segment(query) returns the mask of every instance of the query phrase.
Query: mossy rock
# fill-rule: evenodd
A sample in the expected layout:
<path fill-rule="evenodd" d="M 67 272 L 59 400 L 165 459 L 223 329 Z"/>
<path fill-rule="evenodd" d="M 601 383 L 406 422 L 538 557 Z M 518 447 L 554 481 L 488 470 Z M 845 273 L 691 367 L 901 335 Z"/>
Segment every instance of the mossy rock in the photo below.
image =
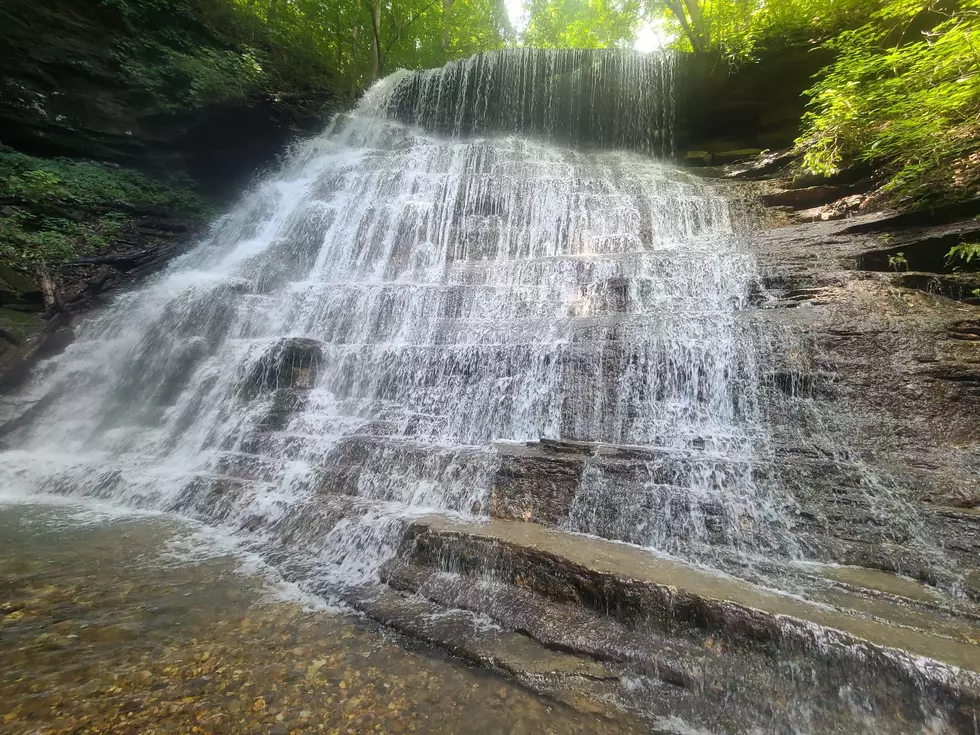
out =
<path fill-rule="evenodd" d="M 685 163 L 687 166 L 698 167 L 707 167 L 711 165 L 712 161 L 712 156 L 708 151 L 688 151 L 685 157 Z"/>
<path fill-rule="evenodd" d="M 0 264 L 0 278 L 5 285 L 22 294 L 40 294 L 40 290 L 35 280 L 27 274 L 6 264 Z"/>
<path fill-rule="evenodd" d="M 34 314 L 0 307 L 0 327 L 8 332 L 21 341 L 41 331 L 45 325 L 44 320 Z"/>
<path fill-rule="evenodd" d="M 713 156 L 713 164 L 722 166 L 744 161 L 756 158 L 764 152 L 760 149 L 756 148 L 742 148 L 716 153 Z"/>

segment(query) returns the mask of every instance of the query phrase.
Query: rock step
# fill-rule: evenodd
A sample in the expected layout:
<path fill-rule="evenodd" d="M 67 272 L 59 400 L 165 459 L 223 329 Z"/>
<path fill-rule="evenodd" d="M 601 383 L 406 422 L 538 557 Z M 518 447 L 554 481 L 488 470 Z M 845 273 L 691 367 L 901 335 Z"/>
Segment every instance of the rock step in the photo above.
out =
<path fill-rule="evenodd" d="M 576 509 L 584 509 L 595 522 L 588 527 L 575 527 L 592 534 L 647 546 L 650 540 L 642 536 L 644 527 L 674 513 L 684 517 L 692 511 L 719 522 L 726 516 L 724 487 L 740 489 L 748 496 L 791 499 L 785 510 L 787 526 L 795 535 L 805 537 L 807 551 L 819 560 L 845 562 L 836 550 L 854 542 L 903 543 L 911 529 L 899 526 L 862 485 L 865 471 L 861 465 L 822 458 L 774 456 L 770 458 L 752 456 L 751 446 L 726 445 L 723 439 L 718 452 L 711 449 L 714 439 L 693 437 L 676 448 L 612 445 L 593 442 L 553 441 L 495 445 L 502 459 L 492 495 L 492 512 L 496 517 L 534 521 L 559 528 L 576 516 Z M 585 493 L 584 473 L 603 478 L 594 498 Z M 736 518 L 729 518 L 746 532 L 767 532 L 754 521 L 747 526 Z M 826 495 L 815 497 L 810 490 L 814 486 L 828 487 Z"/>
<path fill-rule="evenodd" d="M 435 517 L 415 521 L 410 527 L 400 558 L 432 574 L 452 571 L 467 579 L 456 591 L 443 581 L 426 587 L 406 582 L 406 573 L 391 567 L 386 574 L 397 585 L 416 588 L 448 605 L 478 606 L 504 625 L 530 632 L 528 620 L 515 619 L 522 607 L 511 603 L 492 606 L 493 590 L 473 601 L 475 580 L 497 580 L 497 586 L 539 596 L 550 603 L 587 611 L 626 627 L 710 647 L 719 645 L 726 650 L 766 654 L 772 667 L 782 660 L 806 664 L 831 687 L 843 676 L 864 693 L 877 693 L 883 706 L 907 696 L 911 713 L 921 691 L 932 701 L 971 714 L 980 704 L 980 653 L 976 621 L 947 614 L 910 611 L 900 602 L 882 599 L 867 603 L 863 612 L 805 601 L 650 554 L 642 549 L 591 538 L 550 531 L 534 524 L 498 521 L 478 526 Z"/>
<path fill-rule="evenodd" d="M 670 248 L 622 250 L 616 252 L 588 253 L 586 257 L 573 253 L 563 253 L 520 258 L 510 258 L 478 259 L 452 262 L 446 270 L 450 279 L 465 274 L 479 274 L 488 279 L 504 276 L 510 283 L 515 275 L 540 283 L 541 272 L 565 274 L 570 270 L 585 275 L 596 273 L 607 273 L 616 265 L 623 274 L 634 274 L 639 277 L 662 275 L 672 269 L 679 274 L 688 273 L 704 263 L 704 251 L 717 245 L 700 233 L 693 241 L 700 246 L 689 249 L 677 247 L 675 242 Z M 743 253 L 734 251 L 729 254 L 732 262 L 746 262 L 750 259 Z"/>
<path fill-rule="evenodd" d="M 649 724 L 628 713 L 623 698 L 626 693 L 621 680 L 622 666 L 549 648 L 521 633 L 504 630 L 490 623 L 485 616 L 460 609 L 448 609 L 416 594 L 404 594 L 394 589 L 387 588 L 368 595 L 353 595 L 348 600 L 351 606 L 383 625 L 410 638 L 438 648 L 456 657 L 514 680 L 533 691 L 556 700 L 588 717 L 597 717 L 617 724 L 622 733 L 660 733 L 659 729 L 651 731 Z M 691 699 L 690 692 L 679 690 L 671 700 Z"/>
<path fill-rule="evenodd" d="M 312 433 L 259 431 L 237 445 L 237 451 L 220 454 L 213 466 L 216 474 L 252 481 L 275 482 L 300 473 L 307 489 L 398 502 L 417 500 L 424 505 L 562 527 L 643 546 L 658 544 L 665 518 L 672 518 L 673 536 L 683 542 L 683 522 L 690 521 L 693 534 L 719 549 L 754 538 L 763 546 L 774 521 L 740 514 L 738 503 L 726 507 L 722 486 L 797 498 L 787 525 L 807 558 L 899 572 L 948 587 L 952 578 L 925 551 L 912 549 L 899 534 L 908 530 L 890 523 L 861 486 L 860 466 L 807 458 L 785 458 L 782 464 L 739 459 L 709 450 L 714 438 L 691 439 L 683 448 L 623 446 L 593 442 L 555 441 L 487 446 L 440 444 L 409 436 L 358 433 L 339 438 Z M 835 491 L 816 502 L 805 490 L 818 480 Z M 392 428 L 380 422 L 362 427 L 380 432 Z M 601 485 L 582 481 L 586 473 L 603 479 Z M 474 490 L 489 488 L 489 497 L 474 497 Z M 960 548 L 973 536 L 958 534 Z M 793 472 L 781 472 L 789 461 Z"/>
<path fill-rule="evenodd" d="M 513 588 L 506 590 L 398 562 L 387 565 L 383 573 L 390 587 L 379 594 L 349 600 L 354 607 L 388 627 L 514 679 L 532 689 L 580 708 L 586 697 L 594 701 L 584 708 L 590 716 L 602 701 L 645 718 L 644 732 L 663 732 L 650 723 L 667 718 L 703 725 L 707 713 L 715 732 L 739 731 L 737 719 L 721 703 L 732 696 L 719 686 L 705 690 L 700 670 L 713 651 L 681 641 L 639 635 L 614 623 L 601 621 L 585 612 L 559 606 Z M 490 622 L 483 603 L 495 612 L 506 605 L 520 611 L 527 625 L 504 630 Z M 637 702 L 637 683 L 646 679 L 657 696 Z M 590 641 L 601 639 L 620 654 L 613 656 Z M 461 604 L 464 596 L 444 593 L 461 592 L 464 585 L 468 588 L 470 607 Z M 704 707 L 706 699 L 716 706 Z M 597 714 L 608 716 L 603 707 Z M 441 595 L 437 589 L 447 584 Z"/>
<path fill-rule="evenodd" d="M 801 731 L 853 732 L 855 712 L 840 702 L 840 688 L 844 680 L 863 697 L 861 713 L 870 732 L 907 734 L 909 723 L 922 723 L 922 694 L 906 680 L 871 671 L 862 679 L 825 662 L 773 654 L 762 648 L 732 646 L 721 637 L 708 635 L 698 640 L 663 634 L 648 627 L 626 625 L 583 608 L 555 603 L 517 586 L 476 580 L 412 564 L 392 562 L 381 571 L 386 582 L 412 603 L 436 606 L 429 612 L 439 624 L 445 616 L 458 620 L 459 607 L 471 614 L 479 613 L 529 638 L 519 645 L 522 651 L 534 644 L 562 654 L 570 661 L 581 660 L 599 662 L 607 671 L 618 673 L 618 682 L 605 682 L 604 696 L 592 686 L 586 696 L 598 696 L 644 718 L 659 732 L 656 724 L 682 723 L 690 728 L 681 732 L 792 732 Z M 388 609 L 393 598 L 389 591 L 380 607 L 373 600 L 353 605 L 371 617 L 415 637 L 510 676 L 540 692 L 540 677 L 529 677 L 523 661 L 503 667 L 498 661 L 475 658 L 469 641 L 455 630 L 417 619 L 406 621 Z M 940 707 L 962 721 L 969 721 L 970 700 Z M 948 693 L 940 690 L 928 694 L 942 699 Z"/>
<path fill-rule="evenodd" d="M 673 274 L 659 272 L 658 277 L 628 274 L 604 276 L 591 260 L 579 260 L 575 264 L 583 277 L 570 293 L 568 278 L 556 278 L 544 282 L 522 282 L 523 269 L 513 275 L 517 282 L 420 281 L 404 280 L 378 281 L 317 281 L 306 286 L 307 293 L 323 294 L 333 300 L 347 305 L 363 304 L 382 313 L 396 305 L 422 300 L 438 306 L 437 314 L 444 317 L 462 315 L 462 309 L 486 309 L 505 304 L 516 311 L 536 308 L 552 313 L 558 304 L 588 299 L 590 306 L 610 311 L 623 311 L 670 298 L 686 298 L 707 305 L 703 281 L 691 279 L 680 269 Z M 491 273 L 500 275 L 495 266 Z"/>

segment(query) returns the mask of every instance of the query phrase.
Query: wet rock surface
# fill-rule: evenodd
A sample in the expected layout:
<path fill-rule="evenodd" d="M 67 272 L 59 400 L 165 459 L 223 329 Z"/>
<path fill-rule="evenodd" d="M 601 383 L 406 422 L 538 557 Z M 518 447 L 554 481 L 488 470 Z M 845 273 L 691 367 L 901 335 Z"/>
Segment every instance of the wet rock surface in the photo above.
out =
<path fill-rule="evenodd" d="M 654 718 L 676 715 L 714 731 L 847 731 L 860 722 L 861 731 L 901 732 L 924 716 L 953 728 L 969 727 L 977 713 L 977 675 L 936 664 L 916 666 L 903 650 L 977 671 L 976 616 L 926 607 L 916 610 L 916 597 L 938 602 L 927 590 L 902 581 L 850 574 L 851 586 L 829 585 L 809 592 L 822 602 L 818 606 L 694 568 L 634 548 L 548 531 L 530 524 L 494 522 L 486 526 L 468 526 L 433 518 L 413 524 L 402 561 L 391 563 L 382 575 L 391 586 L 442 604 L 480 611 L 552 648 L 597 658 L 626 677 L 640 677 L 662 696 L 637 701 L 620 688 L 614 696 L 621 705 Z M 863 703 L 858 711 L 839 693 L 842 680 Z M 875 586 L 882 596 L 868 596 Z"/>
<path fill-rule="evenodd" d="M 755 315 L 761 333 L 792 334 L 800 352 L 783 355 L 783 370 L 800 376 L 818 372 L 826 377 L 826 389 L 812 396 L 796 389 L 772 403 L 771 416 L 786 470 L 779 475 L 800 506 L 802 527 L 809 527 L 816 558 L 904 573 L 975 599 L 978 558 L 976 519 L 980 470 L 980 345 L 974 333 L 980 311 L 967 297 L 976 273 L 953 270 L 946 255 L 950 247 L 976 236 L 974 220 L 955 220 L 956 210 L 947 222 L 939 211 L 930 217 L 865 215 L 838 222 L 820 222 L 776 228 L 754 233 L 749 240 L 768 286 L 767 298 Z M 907 254 L 913 273 L 889 265 L 888 257 Z M 902 528 L 889 527 L 889 509 L 912 520 Z M 846 456 L 834 449 L 833 434 L 846 438 Z"/>

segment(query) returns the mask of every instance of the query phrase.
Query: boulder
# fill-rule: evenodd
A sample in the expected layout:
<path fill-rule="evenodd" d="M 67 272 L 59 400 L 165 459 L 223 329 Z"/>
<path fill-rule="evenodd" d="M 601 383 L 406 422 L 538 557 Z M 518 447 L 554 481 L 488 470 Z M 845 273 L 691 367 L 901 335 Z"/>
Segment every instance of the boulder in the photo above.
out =
<path fill-rule="evenodd" d="M 823 185 L 804 188 L 786 190 L 763 196 L 761 201 L 768 206 L 775 206 L 788 207 L 794 210 L 804 210 L 823 206 L 847 196 L 852 192 L 848 189 L 836 186 Z"/>
<path fill-rule="evenodd" d="M 263 395 L 287 389 L 302 390 L 312 387 L 315 382 L 324 358 L 322 347 L 318 341 L 311 339 L 294 337 L 281 339 L 274 343 L 250 369 L 242 388 L 242 395 L 248 400 Z"/>
<path fill-rule="evenodd" d="M 692 167 L 707 167 L 711 165 L 712 161 L 712 156 L 708 151 L 693 150 L 687 152 L 684 161 L 685 165 Z"/>

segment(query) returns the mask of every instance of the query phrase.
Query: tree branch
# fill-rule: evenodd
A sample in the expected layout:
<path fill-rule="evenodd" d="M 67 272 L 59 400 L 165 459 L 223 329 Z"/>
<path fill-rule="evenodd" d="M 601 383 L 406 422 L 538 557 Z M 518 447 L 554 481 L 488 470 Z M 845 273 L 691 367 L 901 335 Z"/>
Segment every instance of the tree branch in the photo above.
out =
<path fill-rule="evenodd" d="M 664 0 L 668 9 L 678 20 L 684 33 L 691 43 L 693 49 L 697 52 L 702 52 L 705 50 L 701 37 L 695 33 L 689 21 L 684 7 L 679 0 Z"/>
<path fill-rule="evenodd" d="M 442 0 L 432 0 L 429 4 L 415 14 L 404 24 L 398 29 L 389 34 L 389 40 L 385 47 L 384 56 L 384 60 L 381 65 L 383 68 L 390 50 L 396 41 L 400 39 L 407 29 L 417 20 Z M 395 20 L 394 15 L 389 9 L 389 15 L 391 18 L 393 29 L 395 26 Z"/>

